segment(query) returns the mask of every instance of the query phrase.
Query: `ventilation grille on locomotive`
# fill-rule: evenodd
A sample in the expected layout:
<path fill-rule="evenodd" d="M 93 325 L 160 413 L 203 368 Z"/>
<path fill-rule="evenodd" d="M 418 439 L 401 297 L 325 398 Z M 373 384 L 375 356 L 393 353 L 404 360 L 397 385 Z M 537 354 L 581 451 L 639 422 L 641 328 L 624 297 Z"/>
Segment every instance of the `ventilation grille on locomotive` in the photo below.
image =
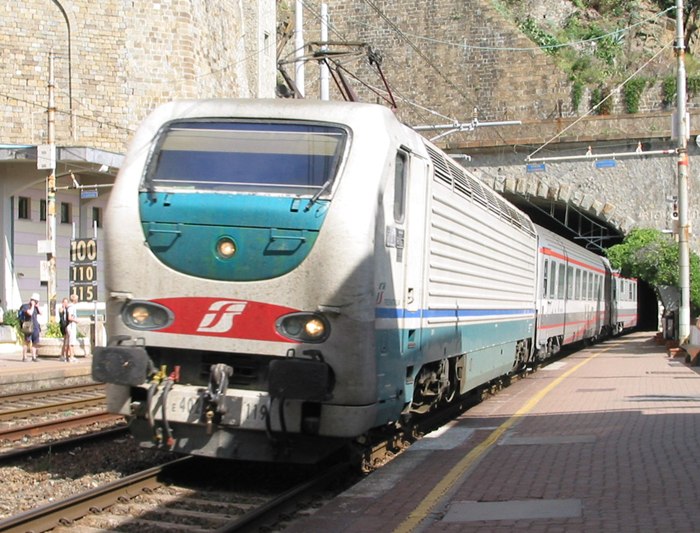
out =
<path fill-rule="evenodd" d="M 485 207 L 509 224 L 520 229 L 533 237 L 535 232 L 531 221 L 523 214 L 506 201 L 499 195 L 482 184 L 480 180 L 467 172 L 459 165 L 426 143 L 426 147 L 433 163 L 435 179 L 448 185 L 458 194 Z"/>

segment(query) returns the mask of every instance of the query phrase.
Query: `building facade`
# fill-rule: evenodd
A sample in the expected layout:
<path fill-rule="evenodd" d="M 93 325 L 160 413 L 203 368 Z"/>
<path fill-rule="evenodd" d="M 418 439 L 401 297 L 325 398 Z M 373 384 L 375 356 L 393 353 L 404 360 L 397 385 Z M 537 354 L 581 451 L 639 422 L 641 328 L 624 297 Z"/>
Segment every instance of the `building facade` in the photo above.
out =
<path fill-rule="evenodd" d="M 276 4 L 274 0 L 235 1 L 177 0 L 103 0 L 7 0 L 0 5 L 0 51 L 3 67 L 0 71 L 0 93 L 2 97 L 0 137 L 0 233 L 2 237 L 0 289 L 1 306 L 14 310 L 34 292 L 41 294 L 44 305 L 47 293 L 45 241 L 47 237 L 47 178 L 49 171 L 38 155 L 52 139 L 56 149 L 55 173 L 56 177 L 56 290 L 58 301 L 69 293 L 69 253 L 71 238 L 98 237 L 98 300 L 104 295 L 99 250 L 101 219 L 109 194 L 109 186 L 117 172 L 130 137 L 144 117 L 160 104 L 178 98 L 239 97 L 274 97 L 276 74 Z M 53 80 L 53 127 L 49 126 L 49 85 Z"/>

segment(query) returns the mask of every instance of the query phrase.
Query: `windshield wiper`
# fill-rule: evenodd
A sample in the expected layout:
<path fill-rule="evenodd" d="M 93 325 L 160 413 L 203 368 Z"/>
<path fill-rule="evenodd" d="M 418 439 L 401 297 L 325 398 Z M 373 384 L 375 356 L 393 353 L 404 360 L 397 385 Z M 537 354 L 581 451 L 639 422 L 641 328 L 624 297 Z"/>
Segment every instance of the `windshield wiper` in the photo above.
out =
<path fill-rule="evenodd" d="M 311 208 L 317 201 L 322 194 L 326 191 L 331 182 L 329 178 L 323 185 L 314 195 L 309 201 L 305 208 L 304 207 L 304 212 L 308 212 Z"/>

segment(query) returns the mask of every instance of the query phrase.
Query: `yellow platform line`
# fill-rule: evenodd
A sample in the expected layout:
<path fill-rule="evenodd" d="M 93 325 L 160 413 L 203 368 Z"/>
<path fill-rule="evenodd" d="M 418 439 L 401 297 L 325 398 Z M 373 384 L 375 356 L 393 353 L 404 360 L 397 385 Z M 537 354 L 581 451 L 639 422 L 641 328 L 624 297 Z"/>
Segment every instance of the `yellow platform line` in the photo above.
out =
<path fill-rule="evenodd" d="M 565 379 L 589 362 L 614 347 L 610 346 L 588 357 L 561 375 L 537 393 L 521 408 L 497 428 L 482 442 L 465 455 L 430 492 L 399 526 L 395 529 L 393 533 L 408 533 L 414 530 L 427 516 L 431 511 L 452 488 L 472 465 L 477 461 L 497 442 L 499 438 L 521 418 L 532 411 L 539 402 Z"/>

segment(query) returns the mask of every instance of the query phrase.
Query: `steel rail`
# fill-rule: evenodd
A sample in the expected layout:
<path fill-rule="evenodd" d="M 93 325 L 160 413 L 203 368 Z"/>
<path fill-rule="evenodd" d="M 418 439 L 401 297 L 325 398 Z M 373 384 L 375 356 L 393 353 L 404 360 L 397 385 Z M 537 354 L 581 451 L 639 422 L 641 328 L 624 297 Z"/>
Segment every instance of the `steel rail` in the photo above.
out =
<path fill-rule="evenodd" d="M 27 436 L 35 436 L 43 434 L 47 432 L 56 431 L 89 425 L 95 423 L 123 420 L 124 416 L 111 414 L 105 411 L 83 414 L 65 418 L 52 420 L 30 425 L 8 428 L 0 428 L 0 440 L 8 440 L 13 441 L 21 439 Z"/>
<path fill-rule="evenodd" d="M 257 531 L 261 526 L 278 520 L 280 515 L 286 512 L 298 510 L 297 502 L 306 495 L 325 487 L 337 481 L 342 473 L 350 469 L 350 465 L 346 463 L 340 463 L 331 467 L 314 478 L 288 490 L 266 503 L 216 529 L 214 533 L 229 533 L 247 531 Z M 1 531 L 2 523 L 0 524 Z"/>
<path fill-rule="evenodd" d="M 14 448 L 9 451 L 0 453 L 0 464 L 5 463 L 31 455 L 39 455 L 54 452 L 84 444 L 89 442 L 124 434 L 128 432 L 128 426 L 118 426 L 85 434 L 36 445 L 17 448 Z"/>
<path fill-rule="evenodd" d="M 62 525 L 68 525 L 92 512 L 106 509 L 122 498 L 132 499 L 144 491 L 154 489 L 161 485 L 158 477 L 174 469 L 180 468 L 182 464 L 192 459 L 191 455 L 174 460 L 168 463 L 139 472 L 110 483 L 60 501 L 51 503 L 0 521 L 0 531 L 7 533 L 25 533 L 29 531 L 46 531 Z"/>
<path fill-rule="evenodd" d="M 39 398 L 42 399 L 49 395 L 64 394 L 81 393 L 88 392 L 91 390 L 97 390 L 104 391 L 106 385 L 99 383 L 91 383 L 89 384 L 75 385 L 64 387 L 49 388 L 16 393 L 4 394 L 0 394 L 0 403 L 11 401 Z"/>
<path fill-rule="evenodd" d="M 101 392 L 99 395 L 74 399 L 61 398 L 57 394 L 55 399 L 51 398 L 43 398 L 47 402 L 43 404 L 11 408 L 4 411 L 0 410 L 0 421 L 6 421 L 33 415 L 37 415 L 78 408 L 94 407 L 104 406 L 106 401 L 106 396 Z"/>

